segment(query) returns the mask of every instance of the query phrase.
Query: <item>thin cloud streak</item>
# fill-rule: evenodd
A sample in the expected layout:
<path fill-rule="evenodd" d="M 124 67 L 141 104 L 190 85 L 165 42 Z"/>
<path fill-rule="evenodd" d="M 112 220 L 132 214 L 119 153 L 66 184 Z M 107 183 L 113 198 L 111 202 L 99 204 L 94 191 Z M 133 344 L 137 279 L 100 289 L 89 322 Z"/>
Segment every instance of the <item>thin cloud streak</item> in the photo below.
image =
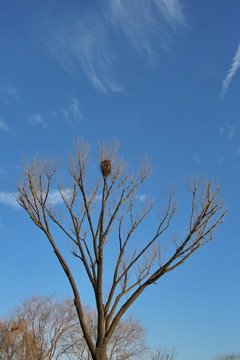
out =
<path fill-rule="evenodd" d="M 16 99 L 20 98 L 19 97 L 19 92 L 14 83 L 9 79 L 0 79 L 0 93 L 8 97 L 12 97 Z"/>
<path fill-rule="evenodd" d="M 200 158 L 198 154 L 193 154 L 193 161 L 196 163 L 200 163 L 201 162 Z"/>
<path fill-rule="evenodd" d="M 136 199 L 140 201 L 141 202 L 145 202 L 147 198 L 147 196 L 143 194 L 140 195 L 139 193 L 137 196 L 136 194 Z"/>
<path fill-rule="evenodd" d="M 99 91 L 103 93 L 116 92 L 121 92 L 125 90 L 121 87 L 115 79 L 116 67 L 116 63 L 121 60 L 121 55 L 116 45 L 119 41 L 119 37 L 124 36 L 126 41 L 131 45 L 132 51 L 137 52 L 141 56 L 149 63 L 157 65 L 159 57 L 158 52 L 160 47 L 167 48 L 174 32 L 181 27 L 185 27 L 186 23 L 180 2 L 179 0 L 145 0 L 144 2 L 137 0 L 106 0 L 101 3 L 102 7 L 96 12 L 92 11 L 79 13 L 68 16 L 68 20 L 63 20 L 59 23 L 54 25 L 54 30 L 48 32 L 48 44 L 50 51 L 58 60 L 69 74 L 75 78 L 81 68 L 94 87 Z"/>
<path fill-rule="evenodd" d="M 219 132 L 220 136 L 226 135 L 224 136 L 226 136 L 230 139 L 232 139 L 235 135 L 235 127 L 229 123 L 227 122 L 226 121 L 223 127 L 222 125 L 219 129 Z"/>
<path fill-rule="evenodd" d="M 46 129 L 47 125 L 45 121 L 43 119 L 41 115 L 37 113 L 32 113 L 34 114 L 30 114 L 29 119 L 30 117 L 30 121 L 34 124 L 37 124 L 41 126 L 44 129 Z"/>
<path fill-rule="evenodd" d="M 227 126 L 228 133 L 227 135 L 229 139 L 232 139 L 234 137 L 235 133 L 235 127 L 231 125 L 228 123 L 226 123 L 226 128 Z"/>
<path fill-rule="evenodd" d="M 80 103 L 76 98 L 72 97 L 71 97 L 69 102 L 66 108 L 63 109 L 62 114 L 66 121 L 72 125 L 77 124 L 84 121 L 84 115 L 83 117 L 82 107 Z"/>
<path fill-rule="evenodd" d="M 1 118 L 0 119 L 0 131 L 9 132 L 9 128 Z"/>
<path fill-rule="evenodd" d="M 20 207 L 16 199 L 16 195 L 15 193 L 7 192 L 0 192 L 0 204 L 6 205 L 11 207 L 15 209 L 19 209 Z M 49 204 L 55 206 L 55 205 L 59 205 L 63 203 L 63 200 L 59 190 L 53 190 L 49 193 L 48 200 Z M 63 196 L 67 199 L 71 194 L 71 191 L 68 189 L 66 189 L 62 191 Z"/>
<path fill-rule="evenodd" d="M 175 26 L 177 22 L 178 23 L 184 25 L 185 23 L 185 19 L 183 13 L 182 8 L 179 1 L 177 0 L 165 0 L 157 1 L 155 0 L 156 5 L 161 9 L 166 19 L 170 24 Z"/>
<path fill-rule="evenodd" d="M 222 83 L 222 90 L 220 94 L 220 97 L 224 97 L 228 89 L 233 77 L 236 73 L 237 71 L 240 67 L 240 43 L 237 49 L 237 50 L 237 51 L 233 59 L 232 65 L 228 72 L 227 76 L 225 78 Z"/>
<path fill-rule="evenodd" d="M 0 203 L 6 205 L 8 205 L 16 209 L 20 207 L 20 206 L 17 202 L 15 196 L 15 194 L 13 193 L 4 192 L 0 192 Z"/>
<path fill-rule="evenodd" d="M 156 51 L 159 45 L 164 48 L 166 48 L 171 36 L 171 32 L 177 27 L 185 24 L 183 13 L 180 4 L 178 0 L 147 0 L 143 2 L 136 0 L 127 1 L 119 0 L 108 0 L 110 10 L 110 20 L 114 26 L 121 29 L 127 38 L 138 52 L 147 54 L 147 59 L 152 63 L 156 63 L 157 61 Z"/>
<path fill-rule="evenodd" d="M 67 199 L 69 198 L 71 194 L 71 190 L 69 189 L 64 189 L 66 190 L 62 190 L 62 194 L 59 192 L 59 190 L 55 190 L 51 191 L 48 197 L 48 201 L 50 205 L 58 205 L 63 203 L 63 201 L 62 197 L 63 194 L 65 199 Z"/>
<path fill-rule="evenodd" d="M 114 81 L 112 73 L 112 67 L 113 61 L 111 53 L 108 46 L 107 33 L 105 27 L 98 18 L 90 14 L 84 18 L 80 13 L 77 18 L 71 19 L 71 25 L 67 24 L 63 24 L 55 33 L 50 44 L 51 50 L 63 66 L 72 77 L 76 77 L 80 66 L 87 76 L 94 87 L 101 92 L 106 93 L 109 91 L 116 92 L 122 91 L 121 87 Z"/>
<path fill-rule="evenodd" d="M 66 188 L 66 189 L 61 190 L 62 194 L 58 191 L 60 190 L 51 190 L 48 196 L 48 204 L 49 206 L 53 206 L 62 205 L 63 201 L 62 196 L 68 201 L 71 197 L 72 193 L 71 189 Z M 16 199 L 16 195 L 15 193 L 7 192 L 0 192 L 0 204 L 6 205 L 11 207 L 15 209 L 20 209 L 21 207 L 18 203 Z M 143 202 L 147 199 L 146 195 L 142 194 L 138 194 L 137 196 L 136 194 L 136 199 L 141 202 Z M 102 197 L 100 194 L 95 196 L 97 201 L 101 201 Z"/>

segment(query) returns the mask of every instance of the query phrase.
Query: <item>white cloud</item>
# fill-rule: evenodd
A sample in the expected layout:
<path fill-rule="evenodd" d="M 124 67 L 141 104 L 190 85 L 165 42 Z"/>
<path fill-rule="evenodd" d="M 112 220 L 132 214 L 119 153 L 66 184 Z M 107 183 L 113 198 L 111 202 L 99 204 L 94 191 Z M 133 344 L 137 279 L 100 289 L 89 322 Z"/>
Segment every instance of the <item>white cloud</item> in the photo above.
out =
<path fill-rule="evenodd" d="M 194 154 L 193 157 L 193 161 L 196 163 L 200 163 L 201 162 L 200 158 L 198 154 Z"/>
<path fill-rule="evenodd" d="M 4 204 L 5 205 L 10 205 L 10 206 L 15 208 L 19 208 L 19 205 L 16 200 L 14 193 L 2 192 L 0 192 L 0 203 Z"/>
<path fill-rule="evenodd" d="M 64 202 L 61 195 L 59 191 L 60 190 L 52 190 L 49 195 L 48 200 L 51 205 L 58 205 Z M 64 189 L 66 190 L 62 190 L 62 195 L 63 193 L 64 198 L 68 199 L 71 194 L 71 190 L 69 189 Z"/>
<path fill-rule="evenodd" d="M 148 63 L 158 63 L 158 53 L 159 47 L 165 48 L 169 46 L 169 40 L 172 39 L 172 32 L 176 32 L 179 26 L 185 26 L 185 20 L 179 0 L 104 0 L 98 8 L 97 12 L 93 10 L 86 12 L 76 13 L 68 16 L 68 20 L 63 20 L 60 25 L 54 23 L 54 30 L 48 32 L 48 43 L 51 53 L 55 56 L 65 69 L 72 77 L 76 77 L 80 68 L 84 71 L 90 81 L 95 88 L 104 93 L 113 92 L 120 92 L 124 90 L 115 79 L 117 64 L 121 59 L 118 44 L 123 34 L 126 46 L 131 45 L 130 49 L 145 57 Z"/>
<path fill-rule="evenodd" d="M 34 124 L 38 124 L 39 125 L 44 129 L 48 126 L 47 125 L 46 123 L 40 114 L 36 113 L 31 113 L 29 117 L 31 122 Z"/>
<path fill-rule="evenodd" d="M 235 127 L 231 125 L 228 123 L 226 123 L 227 131 L 227 136 L 231 139 L 234 137 L 235 133 Z"/>
<path fill-rule="evenodd" d="M 219 132 L 220 136 L 224 136 L 224 135 L 228 137 L 230 139 L 232 139 L 235 135 L 235 126 L 232 125 L 227 122 L 223 126 L 219 128 Z"/>
<path fill-rule="evenodd" d="M 218 165 L 222 165 L 225 161 L 225 157 L 220 157 L 218 161 Z"/>
<path fill-rule="evenodd" d="M 0 93 L 4 95 L 5 96 L 10 97 L 14 97 L 12 98 L 18 99 L 19 97 L 19 92 L 15 85 L 11 80 L 7 79 L 0 79 Z"/>
<path fill-rule="evenodd" d="M 82 107 L 80 103 L 76 98 L 72 97 L 71 97 L 69 102 L 66 108 L 64 109 L 63 109 L 62 113 L 66 121 L 71 124 L 77 123 L 77 125 L 80 121 L 84 121 L 84 115 L 83 117 Z"/>
<path fill-rule="evenodd" d="M 138 194 L 137 196 L 136 194 L 136 199 L 142 202 L 144 202 L 146 200 L 147 196 L 143 194 Z"/>
<path fill-rule="evenodd" d="M 180 25 L 184 25 L 185 21 L 179 0 L 144 0 L 146 1 L 132 0 L 125 1 L 121 0 L 108 0 L 109 6 L 111 10 L 109 18 L 113 25 L 119 29 L 121 29 L 127 38 L 138 52 L 147 56 L 147 60 L 153 63 L 157 63 L 157 52 L 159 45 L 163 47 L 168 47 L 168 43 L 171 37 L 171 32 Z"/>
<path fill-rule="evenodd" d="M 11 207 L 15 209 L 20 209 L 21 207 L 16 200 L 15 194 L 14 193 L 6 192 L 0 192 L 0 204 L 6 205 Z M 63 204 L 63 200 L 61 195 L 58 189 L 50 191 L 50 192 L 48 196 L 48 205 L 53 206 L 61 205 Z M 71 195 L 71 189 L 66 188 L 66 189 L 61 190 L 63 195 L 66 200 L 70 199 Z M 147 198 L 146 195 L 142 194 L 136 194 L 136 199 L 141 202 L 145 202 Z M 96 196 L 96 201 L 101 201 L 102 197 L 100 194 Z"/>
<path fill-rule="evenodd" d="M 83 14 L 78 14 L 78 17 L 71 18 L 71 24 L 64 24 L 60 27 L 57 30 L 53 36 L 50 46 L 52 51 L 68 73 L 69 73 L 75 78 L 80 66 L 85 73 L 95 88 L 104 93 L 108 92 L 109 90 L 115 92 L 121 91 L 120 86 L 114 81 L 112 73 L 112 65 L 113 61 L 111 52 L 108 46 L 107 34 L 105 26 L 99 18 L 93 14 L 83 17 Z"/>
<path fill-rule="evenodd" d="M 74 116 L 75 117 L 82 119 L 82 112 L 80 110 L 80 105 L 78 100 L 74 98 L 71 99 L 70 109 L 71 109 Z"/>
<path fill-rule="evenodd" d="M 14 193 L 6 192 L 0 192 L 0 204 L 2 204 L 13 207 L 14 208 L 20 208 L 20 206 L 16 200 L 15 194 Z M 58 205 L 62 203 L 63 203 L 63 201 L 60 193 L 59 190 L 52 190 L 49 195 L 48 200 L 51 205 Z M 63 194 L 67 199 L 69 195 L 70 196 L 71 193 L 69 189 L 66 189 L 62 191 Z"/>
<path fill-rule="evenodd" d="M 177 0 L 155 0 L 156 5 L 160 8 L 164 15 L 167 21 L 172 25 L 180 24 L 184 24 L 185 22 L 185 20 L 180 2 Z"/>
<path fill-rule="evenodd" d="M 2 131 L 9 132 L 9 128 L 1 118 L 0 119 L 0 131 Z"/>
<path fill-rule="evenodd" d="M 226 93 L 234 75 L 235 75 L 237 71 L 240 67 L 240 43 L 233 59 L 232 65 L 228 72 L 227 76 L 225 78 L 222 83 L 222 89 L 220 95 L 220 97 L 224 97 L 225 93 Z"/>

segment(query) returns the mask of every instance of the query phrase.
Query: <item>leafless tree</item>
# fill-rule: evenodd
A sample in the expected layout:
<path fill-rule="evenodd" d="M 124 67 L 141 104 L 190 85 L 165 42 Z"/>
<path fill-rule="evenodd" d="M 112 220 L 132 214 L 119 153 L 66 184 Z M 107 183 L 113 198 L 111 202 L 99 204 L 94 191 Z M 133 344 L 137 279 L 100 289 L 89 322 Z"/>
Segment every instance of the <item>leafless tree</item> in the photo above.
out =
<path fill-rule="evenodd" d="M 142 355 L 147 352 L 148 349 L 146 343 L 145 332 L 141 325 L 139 321 L 132 316 L 127 316 L 119 322 L 114 333 L 109 342 L 107 346 L 107 360 L 120 360 L 139 359 L 141 354 Z M 83 337 L 82 336 L 81 341 L 76 341 L 76 345 L 74 348 L 74 354 L 76 359 L 83 360 L 89 360 L 92 358 L 91 354 Z M 94 341 L 97 341 L 97 320 L 96 311 L 86 309 L 85 312 L 89 331 Z"/>
<path fill-rule="evenodd" d="M 150 359 L 153 360 L 175 360 L 177 355 L 175 349 L 173 349 L 170 353 L 165 346 L 164 348 L 158 347 L 155 352 L 151 352 Z"/>
<path fill-rule="evenodd" d="M 236 354 L 238 353 L 233 353 L 231 354 L 221 355 L 214 360 L 239 360 L 240 358 L 240 353 Z"/>
<path fill-rule="evenodd" d="M 70 298 L 63 301 L 58 301 L 51 297 L 34 296 L 24 301 L 22 305 L 16 307 L 13 311 L 0 321 L 0 360 L 58 360 L 62 359 L 81 360 L 87 360 L 91 359 L 91 355 L 85 341 L 80 327 L 76 310 Z M 122 359 L 127 360 L 139 355 L 147 349 L 145 339 L 145 332 L 138 320 L 133 317 L 128 317 L 119 322 L 115 332 L 108 345 L 107 350 L 109 360 Z M 96 312 L 85 306 L 84 310 L 89 330 L 95 340 L 97 335 L 96 328 Z"/>
<path fill-rule="evenodd" d="M 18 185 L 17 201 L 27 212 L 32 220 L 46 235 L 60 264 L 64 271 L 73 290 L 74 301 L 82 331 L 93 360 L 105 360 L 107 356 L 107 347 L 123 315 L 148 286 L 155 283 L 164 275 L 185 262 L 194 252 L 213 238 L 217 226 L 222 222 L 226 212 L 223 207 L 220 197 L 220 187 L 207 179 L 203 184 L 194 178 L 188 185 L 191 196 L 190 216 L 187 233 L 178 241 L 173 237 L 167 251 L 163 243 L 162 234 L 168 235 L 169 226 L 177 208 L 174 198 L 174 189 L 170 188 L 165 194 L 166 202 L 161 205 L 161 215 L 156 223 L 155 230 L 149 228 L 149 236 L 141 236 L 140 227 L 153 208 L 153 201 L 147 200 L 139 209 L 137 205 L 137 192 L 139 188 L 151 174 L 151 165 L 147 159 L 139 160 L 137 173 L 128 173 L 126 164 L 118 156 L 118 145 L 114 143 L 108 146 L 102 144 L 99 151 L 99 177 L 93 184 L 88 177 L 89 147 L 81 139 L 74 146 L 74 155 L 70 155 L 69 163 L 70 185 L 64 188 L 62 182 L 58 181 L 58 190 L 66 210 L 64 217 L 55 207 L 51 190 L 55 183 L 58 164 L 52 159 L 44 161 L 36 157 L 32 162 L 26 160 L 23 167 L 23 173 Z M 82 297 L 70 264 L 54 236 L 54 224 L 58 225 L 72 245 L 72 254 L 80 261 L 92 287 L 96 303 L 97 319 L 96 339 L 91 335 L 82 303 Z M 115 262 L 107 292 L 102 290 L 107 287 L 105 283 L 110 278 L 104 276 L 105 266 L 109 266 L 109 246 L 112 250 L 110 261 L 116 253 Z"/>
<path fill-rule="evenodd" d="M 17 307 L 9 316 L 1 321 L 0 326 L 0 360 L 10 360 L 45 360 L 60 359 L 63 355 L 68 354 L 69 350 L 72 350 L 76 336 L 75 335 L 79 330 L 79 323 L 77 318 L 75 309 L 73 308 L 69 299 L 60 302 L 55 300 L 51 297 L 45 297 L 35 296 L 30 299 L 24 301 L 22 305 Z"/>

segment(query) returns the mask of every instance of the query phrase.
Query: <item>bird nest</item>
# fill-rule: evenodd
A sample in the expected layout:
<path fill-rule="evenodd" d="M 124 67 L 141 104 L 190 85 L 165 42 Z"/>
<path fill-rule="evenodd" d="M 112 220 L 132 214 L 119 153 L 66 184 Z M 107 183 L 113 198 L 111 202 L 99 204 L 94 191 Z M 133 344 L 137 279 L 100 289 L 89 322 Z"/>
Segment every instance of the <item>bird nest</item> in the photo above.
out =
<path fill-rule="evenodd" d="M 107 159 L 106 159 L 102 161 L 101 162 L 101 166 L 100 166 L 102 173 L 103 176 L 106 177 L 110 174 L 112 169 L 111 166 L 111 161 Z"/>

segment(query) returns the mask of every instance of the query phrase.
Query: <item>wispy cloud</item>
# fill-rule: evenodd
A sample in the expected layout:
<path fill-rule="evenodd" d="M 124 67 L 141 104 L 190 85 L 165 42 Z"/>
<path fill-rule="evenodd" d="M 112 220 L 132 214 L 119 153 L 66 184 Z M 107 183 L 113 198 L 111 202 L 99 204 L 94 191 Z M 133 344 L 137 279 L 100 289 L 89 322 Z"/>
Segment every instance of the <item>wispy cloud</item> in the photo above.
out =
<path fill-rule="evenodd" d="M 68 16 L 68 22 L 62 20 L 60 25 L 54 23 L 54 29 L 48 33 L 49 48 L 51 52 L 60 62 L 65 69 L 75 78 L 81 68 L 95 88 L 104 93 L 113 92 L 119 92 L 123 91 L 122 86 L 115 80 L 117 64 L 121 61 L 121 54 L 119 48 L 116 44 L 121 44 L 128 47 L 128 49 L 138 53 L 146 59 L 148 63 L 157 63 L 159 56 L 158 51 L 160 47 L 166 48 L 173 34 L 181 26 L 185 26 L 185 20 L 180 2 L 179 0 L 104 0 L 96 11 L 83 12 Z"/>
<path fill-rule="evenodd" d="M 48 200 L 51 205 L 58 205 L 63 203 L 63 200 L 61 195 L 59 191 L 60 190 L 52 190 L 49 195 Z M 65 189 L 61 191 L 63 192 L 62 193 L 64 197 L 64 198 L 68 199 L 68 198 L 71 194 L 71 190 L 69 189 Z"/>
<path fill-rule="evenodd" d="M 15 209 L 20 208 L 20 206 L 16 200 L 15 194 L 10 192 L 0 192 L 0 204 L 6 205 L 15 208 Z M 49 204 L 54 205 L 58 205 L 63 203 L 62 197 L 59 191 L 60 190 L 52 190 L 49 195 L 48 198 Z M 69 189 L 65 189 L 63 190 L 62 191 L 63 194 L 67 199 L 69 195 L 70 197 L 71 192 Z"/>
<path fill-rule="evenodd" d="M 218 165 L 221 166 L 225 161 L 225 157 L 220 157 L 218 161 Z"/>
<path fill-rule="evenodd" d="M 19 205 L 16 200 L 14 193 L 4 192 L 0 192 L 0 203 L 6 205 L 8 205 L 14 208 L 19 208 Z"/>
<path fill-rule="evenodd" d="M 33 114 L 30 114 L 29 118 L 32 123 L 35 124 L 40 125 L 44 130 L 47 126 L 47 124 L 44 120 L 40 114 L 36 113 L 31 113 Z"/>
<path fill-rule="evenodd" d="M 227 131 L 227 136 L 231 139 L 234 137 L 235 133 L 235 127 L 231 125 L 228 123 L 226 123 Z"/>
<path fill-rule="evenodd" d="M 66 121 L 71 124 L 78 124 L 81 120 L 81 122 L 84 121 L 84 118 L 81 104 L 80 103 L 76 98 L 72 97 L 71 97 L 69 102 L 67 106 L 63 109 L 62 114 Z"/>
<path fill-rule="evenodd" d="M 104 93 L 111 91 L 116 92 L 121 91 L 121 87 L 113 80 L 112 69 L 113 60 L 111 52 L 108 45 L 108 38 L 106 28 L 100 19 L 94 14 L 85 15 L 84 18 L 82 14 L 78 14 L 78 17 L 71 18 L 71 24 L 62 24 L 54 34 L 50 45 L 51 50 L 66 70 L 74 77 L 76 77 L 80 67 L 85 73 L 95 88 Z"/>
<path fill-rule="evenodd" d="M 62 205 L 63 201 L 62 196 L 67 200 L 71 198 L 72 191 L 68 188 L 64 189 L 62 189 L 62 195 L 61 194 L 58 189 L 54 190 L 51 190 L 48 196 L 48 205 L 51 206 L 55 206 Z M 1 192 L 0 190 L 0 204 L 2 204 L 6 206 L 9 206 L 15 209 L 20 209 L 21 207 L 18 203 L 16 199 L 16 195 L 15 193 L 7 192 Z M 147 196 L 143 194 L 136 194 L 136 199 L 141 202 L 145 202 L 147 198 Z M 102 195 L 100 194 L 96 196 L 96 201 L 101 201 L 102 197 Z"/>
<path fill-rule="evenodd" d="M 14 97 L 12 98 L 18 99 L 19 97 L 19 92 L 17 88 L 13 82 L 9 79 L 6 79 L 0 78 L 0 92 L 3 96 L 4 94 L 5 101 L 8 101 L 7 98 Z"/>
<path fill-rule="evenodd" d="M 162 47 L 168 47 L 168 43 L 171 37 L 171 32 L 180 25 L 184 25 L 185 21 L 180 3 L 178 0 L 144 0 L 146 1 L 132 0 L 127 1 L 119 0 L 108 0 L 108 4 L 110 9 L 109 16 L 111 23 L 117 28 L 122 30 L 128 40 L 140 54 L 146 55 L 148 60 L 152 63 L 158 62 L 157 56 L 159 44 Z"/>
<path fill-rule="evenodd" d="M 183 14 L 182 7 L 179 1 L 177 0 L 163 0 L 161 1 L 155 0 L 155 4 L 160 8 L 164 15 L 166 19 L 170 24 L 175 26 L 177 24 L 185 24 L 185 18 Z"/>
<path fill-rule="evenodd" d="M 235 126 L 232 125 L 227 122 L 223 126 L 219 128 L 219 134 L 222 136 L 226 136 L 230 139 L 232 139 L 235 135 Z"/>
<path fill-rule="evenodd" d="M 227 76 L 225 78 L 222 83 L 222 89 L 220 95 L 220 97 L 224 97 L 224 96 L 228 89 L 233 77 L 236 73 L 237 71 L 240 67 L 240 43 L 233 59 L 232 65 L 228 72 Z"/>
<path fill-rule="evenodd" d="M 0 131 L 9 132 L 9 128 L 4 121 L 0 118 Z"/>
<path fill-rule="evenodd" d="M 146 201 L 147 197 L 146 195 L 142 194 L 137 194 L 136 197 L 136 199 L 142 202 Z"/>
<path fill-rule="evenodd" d="M 201 162 L 200 158 L 198 154 L 194 154 L 193 157 L 193 161 L 196 163 L 200 163 Z"/>

